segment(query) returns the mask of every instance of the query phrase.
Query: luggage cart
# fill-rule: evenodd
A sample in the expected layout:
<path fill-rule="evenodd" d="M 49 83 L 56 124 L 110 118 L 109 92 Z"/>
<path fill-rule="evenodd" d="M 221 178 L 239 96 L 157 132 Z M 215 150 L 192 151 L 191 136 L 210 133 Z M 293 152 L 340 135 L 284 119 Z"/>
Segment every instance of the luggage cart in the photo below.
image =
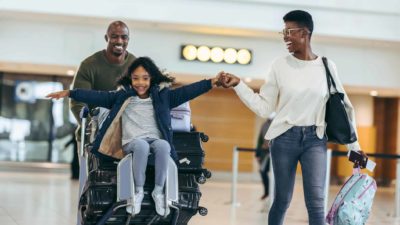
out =
<path fill-rule="evenodd" d="M 200 142 L 208 141 L 208 137 L 202 133 L 194 132 L 180 132 L 175 134 L 177 138 L 174 144 L 180 159 L 187 158 L 177 166 L 173 160 L 169 161 L 165 188 L 166 204 L 172 211 L 167 215 L 161 216 L 156 213 L 154 203 L 151 196 L 151 192 L 154 186 L 154 166 L 150 165 L 155 161 L 153 157 L 149 155 L 149 164 L 146 170 L 146 181 L 144 187 L 144 197 L 140 213 L 134 215 L 134 182 L 132 168 L 132 154 L 128 154 L 121 160 L 112 160 L 100 158 L 91 153 L 91 144 L 94 140 L 96 132 L 101 125 L 101 119 L 102 115 L 101 110 L 97 108 L 90 113 L 91 119 L 86 127 L 89 111 L 85 106 L 81 112 L 82 124 L 81 146 L 79 154 L 81 158 L 80 183 L 78 213 L 78 225 L 112 225 L 133 224 L 137 225 L 146 224 L 165 225 L 169 224 L 186 225 L 191 218 L 198 213 L 203 216 L 207 215 L 207 209 L 198 205 L 202 194 L 198 185 L 205 183 L 206 179 L 211 177 L 211 172 L 203 167 L 205 153 Z"/>

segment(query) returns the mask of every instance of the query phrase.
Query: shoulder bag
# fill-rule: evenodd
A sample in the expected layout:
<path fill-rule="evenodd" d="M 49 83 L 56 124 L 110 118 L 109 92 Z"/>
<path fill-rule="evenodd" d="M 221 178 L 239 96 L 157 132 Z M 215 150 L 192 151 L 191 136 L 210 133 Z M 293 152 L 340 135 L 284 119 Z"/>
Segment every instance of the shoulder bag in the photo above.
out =
<path fill-rule="evenodd" d="M 344 93 L 341 93 L 337 90 L 335 82 L 332 76 L 328 67 L 327 57 L 322 57 L 323 63 L 326 71 L 326 75 L 329 94 L 329 98 L 326 104 L 325 120 L 327 124 L 326 130 L 326 134 L 329 142 L 341 144 L 349 144 L 357 141 L 357 139 L 355 131 L 345 109 L 344 97 Z M 332 84 L 335 90 L 332 94 L 331 89 Z"/>

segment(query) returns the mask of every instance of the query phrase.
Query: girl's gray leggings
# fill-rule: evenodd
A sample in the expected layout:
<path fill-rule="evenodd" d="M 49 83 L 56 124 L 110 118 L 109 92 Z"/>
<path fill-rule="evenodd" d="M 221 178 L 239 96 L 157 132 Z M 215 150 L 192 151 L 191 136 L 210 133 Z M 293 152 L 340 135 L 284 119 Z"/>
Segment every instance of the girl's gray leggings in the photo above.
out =
<path fill-rule="evenodd" d="M 128 143 L 123 146 L 123 150 L 126 154 L 133 153 L 133 172 L 135 184 L 136 187 L 143 187 L 145 182 L 145 174 L 149 155 L 152 153 L 154 154 L 155 162 L 155 184 L 162 187 L 164 186 L 166 178 L 166 174 L 170 152 L 171 147 L 167 141 L 160 139 L 135 139 Z"/>

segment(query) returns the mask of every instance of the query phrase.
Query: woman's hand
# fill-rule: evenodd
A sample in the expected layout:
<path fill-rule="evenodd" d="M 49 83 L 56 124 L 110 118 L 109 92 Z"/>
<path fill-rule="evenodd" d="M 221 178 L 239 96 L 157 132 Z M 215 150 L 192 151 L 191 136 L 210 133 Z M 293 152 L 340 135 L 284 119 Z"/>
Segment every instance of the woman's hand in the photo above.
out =
<path fill-rule="evenodd" d="M 354 168 L 356 168 L 360 167 L 360 169 L 364 169 L 366 166 L 366 162 L 368 158 L 368 156 L 361 150 L 360 150 L 355 151 L 362 156 L 362 160 L 361 162 L 357 160 L 354 163 L 353 169 Z"/>
<path fill-rule="evenodd" d="M 67 97 L 69 97 L 69 95 L 70 91 L 68 90 L 64 90 L 62 91 L 54 92 L 47 95 L 46 96 L 47 98 L 56 99 Z"/>
<path fill-rule="evenodd" d="M 222 71 L 221 73 L 220 71 L 219 81 L 224 88 L 234 87 L 239 84 L 240 80 L 241 79 L 232 74 L 228 73 L 226 73 Z"/>

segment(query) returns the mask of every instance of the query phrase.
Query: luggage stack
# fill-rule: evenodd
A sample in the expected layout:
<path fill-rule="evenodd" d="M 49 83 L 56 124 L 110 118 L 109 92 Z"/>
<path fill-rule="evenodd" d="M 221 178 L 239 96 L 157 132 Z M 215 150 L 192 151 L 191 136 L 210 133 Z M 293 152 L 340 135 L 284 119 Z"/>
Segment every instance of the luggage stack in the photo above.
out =
<path fill-rule="evenodd" d="M 186 225 L 191 218 L 198 213 L 203 216 L 207 215 L 207 209 L 198 205 L 202 194 L 200 191 L 199 184 L 204 184 L 207 179 L 211 177 L 211 172 L 203 167 L 205 154 L 204 150 L 202 146 L 202 142 L 208 142 L 208 137 L 204 133 L 198 132 L 175 132 L 173 141 L 175 149 L 178 155 L 179 161 L 178 167 L 179 189 L 179 195 L 180 213 L 177 224 L 182 225 Z"/>
<path fill-rule="evenodd" d="M 204 216 L 207 214 L 207 209 L 198 205 L 202 194 L 198 185 L 205 183 L 206 179 L 211 177 L 211 172 L 203 168 L 204 158 L 205 154 L 201 142 L 207 141 L 208 137 L 202 133 L 196 132 L 183 132 L 179 133 L 174 133 L 174 145 L 177 151 L 179 158 L 178 172 L 179 190 L 179 202 L 176 206 L 179 210 L 171 209 L 171 213 L 165 218 L 157 215 L 151 193 L 154 186 L 154 166 L 148 166 L 146 173 L 146 180 L 144 188 L 145 196 L 142 205 L 140 213 L 132 218 L 126 213 L 126 208 L 123 206 L 124 202 L 116 203 L 117 191 L 117 167 L 118 161 L 112 161 L 104 162 L 93 156 L 89 161 L 89 175 L 82 195 L 79 204 L 79 213 L 82 217 L 82 225 L 96 225 L 106 213 L 111 213 L 112 215 L 105 224 L 110 225 L 125 225 L 129 219 L 129 224 L 142 225 L 148 224 L 163 225 L 171 224 L 186 225 L 192 217 L 198 213 Z M 109 210 L 119 205 L 122 206 L 115 211 Z"/>
<path fill-rule="evenodd" d="M 208 136 L 203 133 L 199 132 L 175 132 L 173 142 L 177 153 L 179 158 L 179 163 L 178 167 L 180 173 L 190 173 L 196 175 L 196 181 L 201 184 L 205 183 L 206 179 L 211 177 L 211 172 L 204 168 L 203 168 L 205 153 L 202 146 L 202 142 L 208 142 Z"/>

